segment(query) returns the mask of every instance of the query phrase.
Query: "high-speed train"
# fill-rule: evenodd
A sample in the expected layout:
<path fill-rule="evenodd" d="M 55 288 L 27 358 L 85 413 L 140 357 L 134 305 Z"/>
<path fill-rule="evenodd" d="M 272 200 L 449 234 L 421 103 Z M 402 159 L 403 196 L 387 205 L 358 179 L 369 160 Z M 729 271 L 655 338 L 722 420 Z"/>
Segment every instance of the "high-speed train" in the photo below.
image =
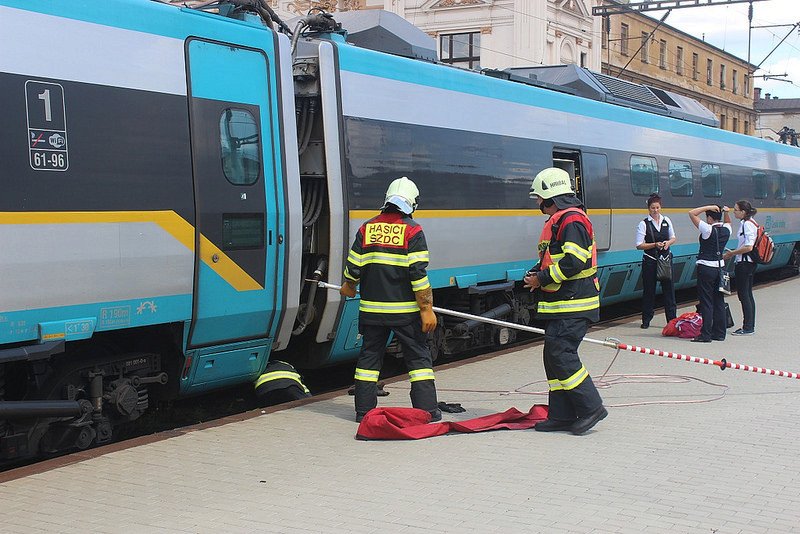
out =
<path fill-rule="evenodd" d="M 437 306 L 527 324 L 532 321 L 530 294 L 520 286 L 523 273 L 535 263 L 537 237 L 545 219 L 527 195 L 533 175 L 554 164 L 570 171 L 595 227 L 603 304 L 639 297 L 641 253 L 633 248 L 635 225 L 646 215 L 645 198 L 658 191 L 678 233 L 674 271 L 679 288 L 693 284 L 698 235 L 684 212 L 697 205 L 751 199 L 777 245 L 772 268 L 798 262 L 800 235 L 800 149 L 716 129 L 705 120 L 668 112 L 675 99 L 650 91 L 645 105 L 582 97 L 580 92 L 511 73 L 475 72 L 352 45 L 334 20 L 317 12 L 302 20 L 290 37 L 265 2 L 219 1 L 210 12 L 146 0 L 0 0 L 0 395 L 0 460 L 107 442 L 119 425 L 136 419 L 156 402 L 256 380 L 278 358 L 305 369 L 353 361 L 359 351 L 358 302 L 319 289 L 305 279 L 339 282 L 347 250 L 359 225 L 378 212 L 388 183 L 399 176 L 411 176 L 422 192 L 415 218 L 423 225 L 431 254 L 429 274 Z M 510 342 L 514 331 L 447 316 L 429 341 L 436 355 Z M 613 79 L 581 71 L 597 84 L 614 85 Z"/>

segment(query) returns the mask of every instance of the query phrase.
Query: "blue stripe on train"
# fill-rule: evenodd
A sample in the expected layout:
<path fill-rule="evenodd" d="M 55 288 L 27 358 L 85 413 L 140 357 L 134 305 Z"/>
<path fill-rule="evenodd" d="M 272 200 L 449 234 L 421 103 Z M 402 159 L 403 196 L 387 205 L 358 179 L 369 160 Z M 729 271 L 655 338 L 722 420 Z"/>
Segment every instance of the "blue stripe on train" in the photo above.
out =
<path fill-rule="evenodd" d="M 450 68 L 420 61 L 382 54 L 356 47 L 337 47 L 341 69 L 358 73 L 496 99 L 560 111 L 568 110 L 576 114 L 651 129 L 655 129 L 752 148 L 798 156 L 796 148 L 718 129 L 617 106 L 601 103 L 584 98 L 535 87 L 512 83 L 456 68 Z"/>

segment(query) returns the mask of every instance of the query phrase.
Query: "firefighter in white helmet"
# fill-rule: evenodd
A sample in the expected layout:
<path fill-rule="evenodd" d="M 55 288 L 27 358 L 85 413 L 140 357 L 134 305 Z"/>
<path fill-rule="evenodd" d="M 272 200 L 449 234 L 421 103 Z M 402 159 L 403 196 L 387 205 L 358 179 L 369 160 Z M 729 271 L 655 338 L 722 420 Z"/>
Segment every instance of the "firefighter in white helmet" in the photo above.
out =
<path fill-rule="evenodd" d="M 567 431 L 582 435 L 607 415 L 598 391 L 578 355 L 578 348 L 591 322 L 599 321 L 599 284 L 596 277 L 597 266 L 596 249 L 592 225 L 579 198 L 574 194 L 569 174 L 562 169 L 548 168 L 536 175 L 530 190 L 530 197 L 535 199 L 541 211 L 550 216 L 544 226 L 538 245 L 539 261 L 524 277 L 524 286 L 538 292 L 537 318 L 546 321 L 543 357 L 549 388 L 549 408 L 547 420 L 533 427 L 540 431 Z"/>
<path fill-rule="evenodd" d="M 432 309 L 433 297 L 426 270 L 430 258 L 422 227 L 412 219 L 419 194 L 417 186 L 408 177 L 401 177 L 389 184 L 381 214 L 361 225 L 349 253 L 344 272 L 344 282 L 339 293 L 350 298 L 356 296 L 356 285 L 360 285 L 359 328 L 363 342 L 355 373 L 355 401 L 356 421 L 360 421 L 368 411 L 377 406 L 377 384 L 389 335 L 393 332 L 401 344 L 404 360 L 409 372 L 412 406 L 430 412 L 432 421 L 441 420 L 441 412 L 438 407 L 431 353 L 427 344 L 427 335 L 437 327 L 437 318 Z"/>

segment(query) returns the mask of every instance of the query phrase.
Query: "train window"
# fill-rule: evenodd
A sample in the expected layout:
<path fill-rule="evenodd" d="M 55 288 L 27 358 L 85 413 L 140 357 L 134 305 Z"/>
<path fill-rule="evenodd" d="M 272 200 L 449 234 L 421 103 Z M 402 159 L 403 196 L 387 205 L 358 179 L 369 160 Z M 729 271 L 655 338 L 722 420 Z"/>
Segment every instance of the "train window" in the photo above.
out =
<path fill-rule="evenodd" d="M 260 137 L 257 123 L 255 118 L 249 111 L 241 109 L 227 109 L 222 112 L 220 119 L 220 137 L 223 171 L 228 181 L 235 185 L 252 185 L 257 181 L 260 174 L 261 160 Z"/>
<path fill-rule="evenodd" d="M 800 176 L 796 175 L 789 175 L 788 185 L 788 189 L 789 197 L 793 200 L 800 200 Z"/>
<path fill-rule="evenodd" d="M 754 170 L 752 174 L 754 193 L 754 199 L 762 199 L 766 198 L 767 194 L 766 175 L 763 171 L 758 170 Z"/>
<path fill-rule="evenodd" d="M 635 155 L 630 157 L 631 180 L 632 191 L 635 195 L 646 196 L 659 191 L 658 168 L 656 159 L 652 157 L 640 156 Z"/>
<path fill-rule="evenodd" d="M 701 166 L 701 178 L 703 194 L 706 197 L 722 197 L 722 186 L 721 173 L 719 165 L 704 163 Z"/>
<path fill-rule="evenodd" d="M 760 170 L 753 170 L 753 181 L 754 199 L 764 199 L 768 198 L 777 199 L 786 199 L 786 177 L 781 173 L 772 173 L 768 174 Z M 790 187 L 798 188 L 800 185 L 796 185 L 790 178 Z M 800 180 L 797 176 L 791 176 L 795 181 Z M 792 198 L 796 197 L 793 191 Z M 794 191 L 794 189 L 789 190 Z"/>
<path fill-rule="evenodd" d="M 786 179 L 784 173 L 778 173 L 776 174 L 770 173 L 769 178 L 769 190 L 770 196 L 774 199 L 782 200 L 786 198 Z"/>
<path fill-rule="evenodd" d="M 693 194 L 693 176 L 691 163 L 687 161 L 673 160 L 669 160 L 669 175 L 671 194 L 675 197 L 691 197 Z"/>

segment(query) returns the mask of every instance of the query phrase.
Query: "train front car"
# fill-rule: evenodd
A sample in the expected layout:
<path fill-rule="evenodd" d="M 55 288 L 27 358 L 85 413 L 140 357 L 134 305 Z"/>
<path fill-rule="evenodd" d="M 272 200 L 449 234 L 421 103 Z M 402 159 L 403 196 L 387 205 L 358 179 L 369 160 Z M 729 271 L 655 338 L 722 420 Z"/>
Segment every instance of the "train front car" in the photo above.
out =
<path fill-rule="evenodd" d="M 287 344 L 296 311 L 300 282 L 284 273 L 299 270 L 299 216 L 287 207 L 300 204 L 289 44 L 261 22 L 226 20 L 219 16 L 138 0 L 64 2 L 1 0 L 0 11 L 0 92 L 5 98 L 0 113 L 0 251 L 0 461 L 83 447 L 110 440 L 117 426 L 136 419 L 157 401 L 257 379 L 274 347 Z"/>

